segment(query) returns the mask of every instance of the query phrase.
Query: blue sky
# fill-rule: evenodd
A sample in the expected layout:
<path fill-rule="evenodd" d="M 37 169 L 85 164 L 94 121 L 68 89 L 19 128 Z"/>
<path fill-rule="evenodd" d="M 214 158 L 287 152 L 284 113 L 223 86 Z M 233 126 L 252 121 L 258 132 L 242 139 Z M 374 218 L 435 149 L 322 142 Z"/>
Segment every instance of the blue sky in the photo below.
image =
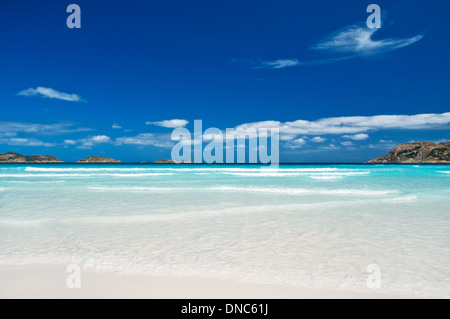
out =
<path fill-rule="evenodd" d="M 174 127 L 184 126 L 193 130 L 194 120 L 203 120 L 203 127 L 231 128 L 267 126 L 281 128 L 281 162 L 362 162 L 384 154 L 395 145 L 411 141 L 433 141 L 450 140 L 450 109 L 449 105 L 450 65 L 448 60 L 450 23 L 447 17 L 450 7 L 449 1 L 375 1 L 346 0 L 332 1 L 165 0 L 129 1 L 26 1 L 18 0 L 0 2 L 0 37 L 2 45 L 0 65 L 0 152 L 12 151 L 27 154 L 53 154 L 65 161 L 74 161 L 90 155 L 107 156 L 130 162 L 152 161 L 161 158 L 170 158 L 171 148 L 170 134 Z M 366 8 L 373 2 L 382 8 L 383 26 L 378 31 L 368 29 Z M 66 8 L 71 2 L 81 6 L 82 29 L 68 29 Z"/>

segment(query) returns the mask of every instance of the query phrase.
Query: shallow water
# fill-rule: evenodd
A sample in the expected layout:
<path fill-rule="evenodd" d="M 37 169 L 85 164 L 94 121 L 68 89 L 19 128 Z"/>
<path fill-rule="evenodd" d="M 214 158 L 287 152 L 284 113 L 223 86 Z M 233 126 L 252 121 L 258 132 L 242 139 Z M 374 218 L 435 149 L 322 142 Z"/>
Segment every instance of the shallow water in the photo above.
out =
<path fill-rule="evenodd" d="M 376 264 L 381 268 L 381 292 L 450 297 L 450 167 L 442 165 L 421 166 L 379 165 L 283 165 L 277 170 L 257 166 L 95 165 L 1 165 L 0 170 L 0 264 L 61 263 L 78 263 L 84 268 L 130 273 L 142 273 L 158 275 L 193 275 L 226 277 L 253 282 L 273 283 L 310 287 L 367 290 L 368 266 Z"/>

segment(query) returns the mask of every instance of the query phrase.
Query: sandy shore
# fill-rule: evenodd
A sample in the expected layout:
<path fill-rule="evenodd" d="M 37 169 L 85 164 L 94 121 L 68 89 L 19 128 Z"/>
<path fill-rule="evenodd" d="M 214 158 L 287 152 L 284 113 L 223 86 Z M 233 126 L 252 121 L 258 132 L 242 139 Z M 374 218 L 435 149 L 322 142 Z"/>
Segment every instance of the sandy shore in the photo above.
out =
<path fill-rule="evenodd" d="M 69 275 L 66 271 L 67 265 L 28 265 L 26 266 L 0 266 L 0 298 L 4 299 L 15 298 L 56 298 L 60 299 L 75 298 L 138 298 L 161 299 L 169 298 L 182 299 L 278 299 L 282 298 L 291 299 L 327 298 L 350 299 L 361 298 L 365 299 L 396 298 L 401 298 L 405 296 L 389 295 L 369 292 L 360 292 L 338 291 L 292 287 L 287 286 L 244 283 L 225 279 L 186 277 L 166 277 L 135 275 L 122 275 L 105 272 L 81 271 L 81 289 L 68 289 L 66 282 Z"/>

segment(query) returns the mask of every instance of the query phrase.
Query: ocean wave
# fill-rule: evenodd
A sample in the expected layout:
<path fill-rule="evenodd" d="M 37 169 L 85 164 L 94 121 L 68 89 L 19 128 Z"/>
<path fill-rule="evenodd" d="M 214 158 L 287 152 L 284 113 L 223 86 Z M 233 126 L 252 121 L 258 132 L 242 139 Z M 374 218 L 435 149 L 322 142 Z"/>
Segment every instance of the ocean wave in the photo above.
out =
<path fill-rule="evenodd" d="M 88 187 L 88 190 L 101 191 L 127 191 L 148 192 L 160 192 L 177 191 L 181 191 L 192 190 L 192 188 L 169 188 L 149 187 Z"/>
<path fill-rule="evenodd" d="M 154 167 L 132 168 L 119 168 L 121 167 L 113 168 L 81 168 L 77 167 L 71 168 L 53 168 L 31 167 L 26 167 L 25 172 L 98 172 L 104 171 L 109 172 L 115 171 L 120 172 L 137 172 L 150 171 L 186 172 L 231 172 L 254 173 L 274 173 L 281 172 L 285 173 L 316 172 L 340 172 L 355 171 L 351 169 L 333 168 L 231 168 L 227 167 L 211 168 L 174 168 Z"/>
<path fill-rule="evenodd" d="M 22 181 L 24 180 L 17 181 L 13 180 L 15 181 L 4 181 L 8 183 L 21 184 L 56 184 L 65 183 L 66 181 L 61 180 L 43 181 Z"/>
<path fill-rule="evenodd" d="M 6 191 L 6 188 L 2 187 L 0 187 L 0 192 Z"/>
<path fill-rule="evenodd" d="M 145 171 L 148 169 L 140 168 L 51 168 L 31 167 L 26 167 L 25 170 L 27 172 L 87 172 L 108 171 L 128 171 L 132 172 L 137 171 Z"/>
<path fill-rule="evenodd" d="M 450 174 L 450 171 L 438 171 L 439 173 Z"/>

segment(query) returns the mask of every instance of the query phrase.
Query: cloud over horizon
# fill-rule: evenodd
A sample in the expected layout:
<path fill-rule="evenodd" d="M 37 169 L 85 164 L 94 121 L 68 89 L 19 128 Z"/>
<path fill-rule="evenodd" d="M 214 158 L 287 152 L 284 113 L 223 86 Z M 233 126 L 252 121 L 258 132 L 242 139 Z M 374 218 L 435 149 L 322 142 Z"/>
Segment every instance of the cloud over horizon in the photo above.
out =
<path fill-rule="evenodd" d="M 299 135 L 349 135 L 354 134 L 353 139 L 357 138 L 366 139 L 367 132 L 388 129 L 401 129 L 410 130 L 431 129 L 450 124 L 450 111 L 449 113 L 437 114 L 396 115 L 357 116 L 324 118 L 313 121 L 303 120 L 299 120 L 291 122 L 266 121 L 250 123 L 239 125 L 236 129 L 263 128 L 276 128 L 280 129 L 280 134 L 292 137 L 292 139 Z"/>

